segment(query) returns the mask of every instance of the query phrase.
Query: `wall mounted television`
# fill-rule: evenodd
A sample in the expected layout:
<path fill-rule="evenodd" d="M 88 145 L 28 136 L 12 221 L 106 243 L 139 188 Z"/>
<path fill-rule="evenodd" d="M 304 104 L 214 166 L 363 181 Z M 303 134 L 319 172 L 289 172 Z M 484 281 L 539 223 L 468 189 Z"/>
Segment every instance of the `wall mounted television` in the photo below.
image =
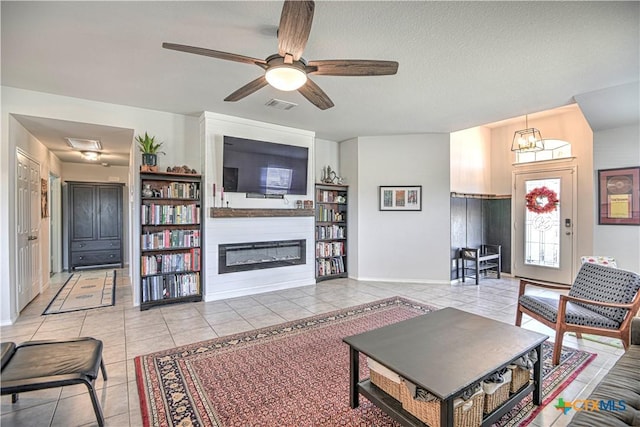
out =
<path fill-rule="evenodd" d="M 224 136 L 223 161 L 223 185 L 225 192 L 239 192 L 265 194 L 292 195 L 307 195 L 308 148 L 228 136 Z"/>

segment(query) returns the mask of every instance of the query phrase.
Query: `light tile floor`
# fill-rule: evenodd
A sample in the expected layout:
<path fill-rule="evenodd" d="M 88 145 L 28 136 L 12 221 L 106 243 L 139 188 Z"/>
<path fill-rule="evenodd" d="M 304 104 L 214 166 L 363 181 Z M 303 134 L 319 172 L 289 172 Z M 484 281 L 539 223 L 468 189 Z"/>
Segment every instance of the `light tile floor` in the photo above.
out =
<path fill-rule="evenodd" d="M 397 295 L 440 307 L 451 306 L 512 324 L 515 316 L 518 281 L 508 277 L 482 280 L 479 287 L 471 283 L 450 285 L 416 284 L 360 281 L 345 279 L 326 281 L 314 285 L 220 301 L 169 305 L 144 311 L 132 306 L 132 292 L 126 269 L 118 272 L 115 306 L 71 313 L 44 316 L 40 314 L 69 275 L 65 273 L 52 277 L 52 286 L 28 305 L 14 325 L 1 327 L 0 336 L 3 341 L 23 342 L 29 340 L 90 336 L 101 339 L 104 343 L 103 355 L 109 380 L 105 383 L 100 377 L 96 384 L 108 427 L 138 426 L 142 425 L 133 362 L 135 356 L 217 337 L 271 325 Z M 74 426 L 97 425 L 86 387 L 78 386 L 24 393 L 16 404 L 12 404 L 9 396 L 2 396 L 0 411 L 1 426 Z M 566 335 L 565 345 L 597 353 L 598 357 L 560 394 L 565 400 L 585 398 L 623 352 L 619 340 L 607 340 L 605 344 Z M 531 424 L 537 427 L 560 427 L 567 424 L 572 414 L 564 415 L 550 403 Z M 553 336 L 553 331 L 525 316 L 523 327 Z"/>

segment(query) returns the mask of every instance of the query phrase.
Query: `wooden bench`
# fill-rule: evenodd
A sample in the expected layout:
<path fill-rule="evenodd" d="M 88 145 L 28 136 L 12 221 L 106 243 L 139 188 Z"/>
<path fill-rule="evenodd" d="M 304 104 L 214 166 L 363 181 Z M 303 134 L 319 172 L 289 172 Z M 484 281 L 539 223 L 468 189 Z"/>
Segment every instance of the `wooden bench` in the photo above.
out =
<path fill-rule="evenodd" d="M 460 266 L 462 270 L 462 282 L 465 282 L 465 277 L 475 278 L 476 285 L 478 285 L 480 273 L 484 271 L 485 277 L 487 270 L 496 270 L 498 280 L 500 278 L 501 268 L 501 245 L 482 244 L 479 248 L 461 248 L 459 256 L 460 260 Z"/>

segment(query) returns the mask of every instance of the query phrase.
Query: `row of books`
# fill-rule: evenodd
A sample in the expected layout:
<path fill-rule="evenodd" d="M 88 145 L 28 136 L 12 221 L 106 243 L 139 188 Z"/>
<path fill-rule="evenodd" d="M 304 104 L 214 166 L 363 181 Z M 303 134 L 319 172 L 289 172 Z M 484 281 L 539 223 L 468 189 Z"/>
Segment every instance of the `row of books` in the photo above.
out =
<path fill-rule="evenodd" d="M 154 193 L 154 197 L 163 198 L 173 198 L 196 199 L 200 198 L 200 183 L 186 183 L 174 182 L 167 185 L 153 186 Z"/>
<path fill-rule="evenodd" d="M 334 209 L 330 209 L 322 205 L 318 205 L 316 211 L 316 220 L 323 222 L 341 222 L 345 221 L 346 217 L 346 212 Z"/>
<path fill-rule="evenodd" d="M 144 204 L 141 207 L 141 219 L 142 225 L 155 225 L 178 224 L 200 224 L 200 208 L 196 204 L 178 205 L 161 205 L 152 203 L 148 205 Z"/>
<path fill-rule="evenodd" d="M 345 226 L 340 226 L 333 224 L 335 225 L 319 226 L 316 227 L 316 240 L 331 239 L 341 239 L 345 238 Z"/>
<path fill-rule="evenodd" d="M 165 229 L 165 230 L 152 233 L 148 232 L 141 235 L 141 246 L 142 250 L 155 250 L 176 248 L 189 247 L 200 247 L 200 230 L 171 230 Z"/>
<path fill-rule="evenodd" d="M 346 198 L 345 194 L 341 194 L 337 191 L 333 190 L 326 190 L 316 189 L 316 200 L 321 202 L 334 203 L 332 202 L 341 203 L 346 203 Z"/>
<path fill-rule="evenodd" d="M 162 276 L 147 277 L 142 279 L 142 301 L 145 302 L 200 294 L 200 277 L 199 273 L 189 273 L 185 274 L 181 274 Z"/>
<path fill-rule="evenodd" d="M 186 252 L 182 253 L 162 254 L 141 257 L 141 275 L 145 276 L 162 273 L 167 273 L 189 271 L 200 271 L 200 248 L 194 248 Z"/>
<path fill-rule="evenodd" d="M 327 257 L 340 256 L 345 255 L 345 246 L 344 242 L 341 241 L 337 242 L 316 242 L 316 257 Z"/>
<path fill-rule="evenodd" d="M 316 273 L 318 277 L 323 276 L 333 275 L 343 273 L 347 270 L 345 270 L 344 259 L 341 257 L 337 257 L 329 259 L 316 260 Z"/>

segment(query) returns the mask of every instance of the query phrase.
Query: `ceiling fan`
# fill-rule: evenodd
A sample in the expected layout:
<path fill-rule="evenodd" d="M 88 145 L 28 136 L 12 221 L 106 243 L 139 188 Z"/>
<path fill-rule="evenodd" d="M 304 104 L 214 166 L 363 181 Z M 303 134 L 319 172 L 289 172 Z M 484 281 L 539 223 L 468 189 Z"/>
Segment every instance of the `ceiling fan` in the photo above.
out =
<path fill-rule="evenodd" d="M 237 101 L 255 92 L 268 84 L 278 89 L 287 91 L 298 90 L 304 97 L 321 110 L 325 110 L 334 106 L 333 102 L 319 86 L 307 77 L 311 74 L 335 76 L 372 76 L 397 74 L 398 63 L 394 61 L 364 60 L 326 60 L 306 61 L 302 55 L 310 33 L 315 6 L 314 1 L 305 1 L 285 0 L 283 7 L 278 32 L 278 53 L 270 56 L 264 60 L 215 50 L 172 43 L 163 43 L 163 48 L 201 55 L 226 60 L 256 65 L 265 70 L 265 74 L 245 85 L 226 97 L 225 101 Z"/>

